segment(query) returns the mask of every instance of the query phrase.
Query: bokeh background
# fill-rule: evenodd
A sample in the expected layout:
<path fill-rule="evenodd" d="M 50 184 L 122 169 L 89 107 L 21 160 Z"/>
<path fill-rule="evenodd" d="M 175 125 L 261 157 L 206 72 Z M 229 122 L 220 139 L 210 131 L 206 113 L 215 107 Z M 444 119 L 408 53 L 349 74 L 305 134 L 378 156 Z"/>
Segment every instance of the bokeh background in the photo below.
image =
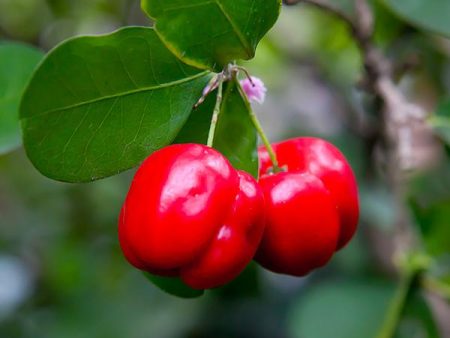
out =
<path fill-rule="evenodd" d="M 346 26 L 322 11 L 303 5 L 283 9 L 278 23 L 261 43 L 255 59 L 244 64 L 252 74 L 262 78 L 269 89 L 266 104 L 254 107 L 272 141 L 300 135 L 314 135 L 328 139 L 341 148 L 352 164 L 360 184 L 361 220 L 357 235 L 350 245 L 336 255 L 328 266 L 302 279 L 272 274 L 253 265 L 230 286 L 207 292 L 203 297 L 192 300 L 179 299 L 164 293 L 148 282 L 141 273 L 129 266 L 122 256 L 117 239 L 117 216 L 134 172 L 129 172 L 89 184 L 72 185 L 55 182 L 40 175 L 32 166 L 21 149 L 0 157 L 0 337 L 49 338 L 121 338 L 170 337 L 364 338 L 374 336 L 382 322 L 397 285 L 397 275 L 392 255 L 396 248 L 392 240 L 396 218 L 395 203 L 385 176 L 385 169 L 374 145 L 377 135 L 376 102 L 357 88 L 363 69 L 360 55 Z M 429 128 L 419 128 L 412 139 L 417 167 L 404 181 L 410 218 L 421 238 L 424 250 L 433 258 L 431 272 L 439 282 L 415 291 L 409 299 L 397 333 L 398 338 L 449 337 L 450 309 L 445 297 L 450 286 L 450 153 Z M 149 25 L 136 0 L 0 0 L 0 39 L 28 42 L 47 52 L 63 39 L 81 34 L 106 33 L 125 25 Z M 450 40 L 420 30 L 399 19 L 382 4 L 375 2 L 377 44 L 393 59 L 406 66 L 399 74 L 399 83 L 406 95 L 429 111 L 450 109 L 446 96 L 450 91 Z M 344 8 L 351 1 L 342 1 Z"/>

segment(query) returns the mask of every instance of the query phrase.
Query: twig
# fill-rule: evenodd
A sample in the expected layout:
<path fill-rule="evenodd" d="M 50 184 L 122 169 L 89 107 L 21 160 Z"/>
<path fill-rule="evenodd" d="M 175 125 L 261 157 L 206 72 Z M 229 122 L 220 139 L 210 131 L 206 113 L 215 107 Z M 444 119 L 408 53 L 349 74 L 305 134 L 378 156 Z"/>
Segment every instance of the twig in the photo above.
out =
<path fill-rule="evenodd" d="M 402 179 L 404 171 L 412 170 L 415 166 L 412 145 L 412 124 L 424 122 L 426 115 L 425 111 L 419 106 L 411 103 L 407 100 L 394 81 L 394 68 L 391 62 L 375 45 L 373 41 L 374 20 L 372 10 L 367 0 L 355 0 L 355 16 L 351 17 L 341 11 L 326 0 L 284 0 L 285 5 L 291 5 L 303 3 L 319 8 L 338 18 L 348 26 L 353 37 L 362 54 L 366 76 L 364 83 L 364 89 L 381 100 L 384 106 L 382 118 L 384 129 L 383 135 L 387 153 L 386 162 L 391 166 L 390 175 L 394 191 L 401 202 L 402 192 L 395 188 Z"/>
<path fill-rule="evenodd" d="M 373 41 L 374 21 L 373 12 L 367 0 L 355 0 L 355 15 L 351 17 L 341 11 L 326 0 L 284 0 L 285 5 L 292 5 L 300 3 L 308 4 L 321 9 L 338 18 L 348 26 L 355 41 L 361 52 L 365 70 L 364 90 L 373 95 L 382 103 L 383 108 L 379 117 L 382 122 L 378 140 L 384 147 L 386 158 L 387 175 L 393 193 L 396 199 L 396 216 L 397 214 L 395 241 L 397 258 L 401 255 L 410 253 L 418 245 L 416 235 L 411 225 L 407 208 L 404 201 L 405 194 L 404 185 L 405 172 L 415 168 L 414 154 L 412 142 L 413 134 L 413 127 L 419 123 L 425 123 L 426 113 L 421 107 L 408 101 L 395 82 L 395 70 L 392 63 L 375 45 Z M 387 314 L 386 320 L 379 337 L 391 337 L 398 323 L 405 299 L 412 284 L 412 278 L 409 272 L 401 271 L 402 279 L 400 286 L 400 290 L 397 295 L 391 311 Z"/>

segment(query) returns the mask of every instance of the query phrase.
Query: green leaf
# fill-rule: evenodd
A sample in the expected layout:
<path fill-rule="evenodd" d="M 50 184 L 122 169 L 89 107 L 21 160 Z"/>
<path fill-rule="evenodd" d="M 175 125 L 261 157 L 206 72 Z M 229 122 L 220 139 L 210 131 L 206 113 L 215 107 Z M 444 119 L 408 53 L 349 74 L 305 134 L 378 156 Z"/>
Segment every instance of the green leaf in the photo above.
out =
<path fill-rule="evenodd" d="M 18 147 L 21 143 L 19 116 L 19 105 L 22 95 L 34 69 L 43 56 L 42 52 L 32 47 L 23 44 L 8 42 L 1 42 L 0 45 L 0 154 L 6 153 Z"/>
<path fill-rule="evenodd" d="M 210 74 L 183 64 L 163 45 L 153 29 L 140 27 L 129 27 L 107 35 L 78 37 L 64 42 L 49 53 L 35 73 L 24 95 L 20 109 L 25 148 L 30 159 L 39 171 L 53 179 L 70 182 L 85 182 L 113 175 L 137 165 L 152 152 L 171 143 L 189 116 L 193 105 L 201 95 L 202 90 L 209 80 Z"/>
<path fill-rule="evenodd" d="M 331 337 L 336 338 L 370 338 L 375 336 L 382 322 L 391 297 L 394 292 L 394 286 L 377 281 L 355 281 L 341 282 L 333 281 L 318 285 L 304 294 L 294 306 L 290 316 L 289 326 L 292 337 L 325 338 Z"/>
<path fill-rule="evenodd" d="M 257 135 L 256 130 L 250 118 L 251 108 L 244 93 L 236 80 L 228 83 L 224 90 L 223 99 L 220 116 L 217 125 L 213 144 L 214 148 L 219 151 L 227 157 L 236 169 L 243 170 L 249 173 L 256 178 L 258 177 Z"/>
<path fill-rule="evenodd" d="M 436 325 L 433 315 L 429 307 L 420 290 L 421 289 L 414 288 L 408 298 L 405 305 L 403 314 L 396 333 L 395 338 L 410 338 L 415 336 L 419 337 L 434 338 L 440 338 L 439 332 Z"/>
<path fill-rule="evenodd" d="M 440 103 L 436 111 L 436 114 L 429 118 L 428 121 L 429 125 L 434 129 L 436 135 L 441 138 L 443 142 L 450 146 L 450 99 L 447 98 Z"/>
<path fill-rule="evenodd" d="M 186 123 L 181 130 L 174 141 L 174 143 L 192 143 L 207 144 L 207 141 L 210 127 L 214 108 L 216 103 L 217 91 L 209 94 L 205 100 L 198 108 L 193 110 L 190 115 Z"/>
<path fill-rule="evenodd" d="M 450 228 L 449 224 L 450 216 L 450 197 L 446 200 L 439 200 L 429 205 L 420 205 L 419 203 L 413 204 L 413 213 L 422 233 L 426 248 L 428 253 L 435 255 L 447 254 L 450 253 Z"/>
<path fill-rule="evenodd" d="M 450 98 L 448 97 L 447 97 L 440 102 L 436 110 L 436 115 L 440 117 L 443 117 L 450 118 Z"/>
<path fill-rule="evenodd" d="M 257 178 L 258 174 L 257 139 L 257 133 L 250 118 L 250 112 L 251 108 L 237 81 L 233 80 L 225 84 L 224 89 L 221 110 L 214 137 L 213 147 L 227 157 L 236 169 L 243 170 Z M 189 143 L 193 142 L 206 144 L 213 111 L 216 99 L 216 92 L 213 92 L 197 110 L 193 111 L 188 121 L 176 138 L 175 143 Z"/>
<path fill-rule="evenodd" d="M 229 283 L 221 287 L 211 290 L 213 294 L 219 297 L 219 298 L 229 300 L 234 299 L 241 300 L 245 297 L 251 297 L 255 298 L 261 296 L 260 268 L 253 260 L 245 269 L 241 274 Z"/>
<path fill-rule="evenodd" d="M 158 33 L 169 48 L 183 61 L 194 66 L 216 70 L 220 70 L 228 63 L 237 59 L 250 59 L 254 57 L 257 45 L 261 39 L 275 23 L 279 15 L 282 0 L 163 0 L 141 0 L 142 9 L 156 22 L 155 26 Z"/>
<path fill-rule="evenodd" d="M 384 0 L 384 2 L 389 8 L 406 21 L 415 26 L 429 30 L 442 35 L 450 37 L 450 27 L 449 23 L 450 3 L 448 0 L 434 0 L 431 2 L 428 0 L 411 0 L 407 1 L 403 0 Z"/>
<path fill-rule="evenodd" d="M 172 295 L 182 298 L 194 298 L 202 296 L 204 294 L 204 290 L 196 290 L 191 288 L 182 282 L 179 278 L 173 277 L 162 277 L 154 275 L 144 272 L 144 275 L 155 285 L 162 290 Z"/>
<path fill-rule="evenodd" d="M 450 229 L 449 225 L 450 213 L 450 160 L 443 161 L 440 165 L 417 176 L 410 182 L 409 193 L 409 201 L 416 224 L 421 233 L 423 242 L 428 253 L 434 256 L 450 253 Z"/>
<path fill-rule="evenodd" d="M 448 145 L 450 145 L 450 118 L 433 116 L 427 120 L 429 124 L 433 129 L 436 135 L 444 142 Z"/>

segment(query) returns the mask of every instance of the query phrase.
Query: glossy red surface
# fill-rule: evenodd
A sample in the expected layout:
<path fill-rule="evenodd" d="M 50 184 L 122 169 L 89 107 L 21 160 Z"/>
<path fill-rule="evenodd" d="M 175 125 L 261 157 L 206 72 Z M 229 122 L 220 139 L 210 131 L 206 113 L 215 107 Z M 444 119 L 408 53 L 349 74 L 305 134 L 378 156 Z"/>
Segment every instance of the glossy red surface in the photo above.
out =
<path fill-rule="evenodd" d="M 288 172 L 308 172 L 319 178 L 330 192 L 337 206 L 340 218 L 340 228 L 339 239 L 337 248 L 338 250 L 347 244 L 354 234 L 357 227 L 359 215 L 359 208 L 357 184 L 354 174 L 348 162 L 342 153 L 334 146 L 330 143 L 321 139 L 309 137 L 300 137 L 281 142 L 273 145 L 280 166 L 285 166 Z M 259 150 L 260 164 L 260 175 L 263 176 L 272 165 L 266 150 L 262 146 Z"/>
<path fill-rule="evenodd" d="M 330 259 L 335 251 L 339 232 L 339 216 L 331 195 L 320 179 L 308 173 L 293 173 L 286 172 L 273 175 L 263 176 L 260 180 L 260 184 L 265 194 L 266 212 L 266 229 L 255 259 L 263 266 L 275 272 L 299 276 L 303 276 L 313 269 L 325 265 Z"/>
<path fill-rule="evenodd" d="M 254 255 L 260 240 L 264 225 L 262 220 L 263 196 L 255 180 L 248 175 L 234 170 L 226 158 L 212 148 L 196 144 L 171 145 L 154 153 L 146 159 L 136 173 L 121 212 L 119 223 L 119 239 L 124 254 L 130 263 L 139 269 L 163 276 L 179 276 L 191 287 L 201 289 L 216 287 L 228 282 L 237 276 L 245 267 Z"/>
<path fill-rule="evenodd" d="M 256 181 L 247 173 L 238 171 L 240 182 L 240 188 L 230 211 L 226 219 L 221 226 L 216 234 L 215 239 L 210 242 L 210 246 L 199 259 L 195 261 L 181 270 L 181 278 L 189 285 L 194 285 L 198 288 L 207 288 L 211 285 L 217 285 L 217 280 L 224 281 L 230 281 L 236 277 L 246 266 L 253 258 L 260 243 L 263 234 L 264 226 L 264 196 Z"/>

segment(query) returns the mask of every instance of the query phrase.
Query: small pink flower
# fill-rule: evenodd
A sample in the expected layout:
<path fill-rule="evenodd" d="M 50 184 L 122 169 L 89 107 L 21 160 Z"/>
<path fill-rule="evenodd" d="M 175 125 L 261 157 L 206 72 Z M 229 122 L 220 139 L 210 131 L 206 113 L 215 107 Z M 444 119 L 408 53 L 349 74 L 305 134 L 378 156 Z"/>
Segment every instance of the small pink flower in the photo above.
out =
<path fill-rule="evenodd" d="M 266 95 L 267 89 L 265 86 L 264 82 L 260 79 L 252 76 L 250 82 L 250 78 L 246 78 L 240 81 L 241 86 L 247 96 L 249 101 L 252 102 L 256 102 L 260 104 L 264 102 Z"/>

